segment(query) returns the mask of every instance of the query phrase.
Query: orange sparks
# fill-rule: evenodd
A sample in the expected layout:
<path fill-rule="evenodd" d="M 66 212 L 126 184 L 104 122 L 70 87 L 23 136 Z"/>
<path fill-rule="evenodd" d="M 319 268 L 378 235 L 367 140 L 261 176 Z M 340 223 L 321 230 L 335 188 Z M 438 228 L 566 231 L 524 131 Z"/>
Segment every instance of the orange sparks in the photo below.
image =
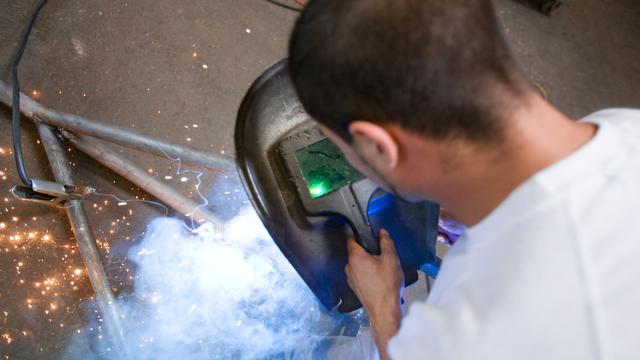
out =
<path fill-rule="evenodd" d="M 58 284 L 57 280 L 54 278 L 48 278 L 44 280 L 43 283 L 45 286 L 46 290 L 50 290 L 50 288 Z M 36 283 L 36 286 L 39 286 L 38 283 Z"/>

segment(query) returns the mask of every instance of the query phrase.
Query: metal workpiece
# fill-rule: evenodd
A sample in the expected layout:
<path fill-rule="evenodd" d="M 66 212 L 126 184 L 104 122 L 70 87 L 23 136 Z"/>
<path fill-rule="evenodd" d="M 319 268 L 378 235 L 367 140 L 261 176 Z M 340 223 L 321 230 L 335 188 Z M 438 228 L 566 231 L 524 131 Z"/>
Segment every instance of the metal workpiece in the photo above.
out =
<path fill-rule="evenodd" d="M 50 125 L 64 129 L 75 133 L 87 135 L 145 152 L 161 156 L 175 158 L 188 163 L 203 165 L 210 169 L 218 171 L 228 175 L 236 176 L 236 168 L 235 159 L 229 156 L 216 154 L 185 146 L 172 143 L 134 132 L 125 128 L 105 124 L 79 116 L 62 112 L 48 108 L 37 102 L 21 92 L 20 108 L 24 116 L 33 119 L 36 115 L 43 121 Z M 11 88 L 4 82 L 0 80 L 0 101 L 11 108 Z"/>
<path fill-rule="evenodd" d="M 167 205 L 198 223 L 202 223 L 207 222 L 211 223 L 218 232 L 222 232 L 225 224 L 203 204 L 199 204 L 176 191 L 172 187 L 150 175 L 144 170 L 132 162 L 120 156 L 116 152 L 101 144 L 95 138 L 63 132 L 63 134 L 76 148 L 85 153 L 103 165 L 135 184 Z"/>
<path fill-rule="evenodd" d="M 95 295 L 95 299 L 106 324 L 106 330 L 122 358 L 131 358 L 124 339 L 123 328 L 120 319 L 120 314 L 116 306 L 115 300 L 112 292 L 92 233 L 90 229 L 86 214 L 82 206 L 82 201 L 77 199 L 66 200 L 64 205 L 84 264 Z M 56 182 L 70 185 L 74 183 L 71 167 L 60 140 L 51 128 L 46 124 L 36 121 L 36 126 L 47 155 Z"/>

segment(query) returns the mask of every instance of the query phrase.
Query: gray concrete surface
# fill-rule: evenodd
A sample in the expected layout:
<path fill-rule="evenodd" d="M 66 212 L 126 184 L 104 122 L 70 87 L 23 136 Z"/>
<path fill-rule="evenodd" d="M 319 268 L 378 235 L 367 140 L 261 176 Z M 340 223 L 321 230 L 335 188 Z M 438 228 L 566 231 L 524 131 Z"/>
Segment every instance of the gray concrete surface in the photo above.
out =
<path fill-rule="evenodd" d="M 260 0 L 220 0 L 184 2 L 139 0 L 114 0 L 64 1 L 50 0 L 37 23 L 21 67 L 22 88 L 48 106 L 131 128 L 147 134 L 217 152 L 233 153 L 232 136 L 236 110 L 248 85 L 269 65 L 285 55 L 288 34 L 297 14 Z M 70 336 L 83 328 L 83 300 L 93 296 L 63 211 L 39 205 L 26 204 L 12 200 L 8 190 L 18 182 L 12 158 L 8 108 L 0 107 L 0 224 L 0 262 L 0 355 L 7 359 L 60 359 Z M 567 113 L 578 118 L 600 108 L 616 106 L 640 106 L 640 2 L 633 0 L 570 0 L 550 17 L 540 14 L 524 0 L 495 0 L 505 31 L 528 77 L 548 94 L 551 101 Z M 143 202 L 118 207 L 115 198 L 99 195 L 86 203 L 116 293 L 127 289 L 132 282 L 123 256 L 143 231 L 150 218 L 164 214 L 163 208 Z M 99 192 L 125 199 L 152 199 L 141 190 L 70 149 L 79 183 L 94 185 Z M 2 79 L 8 80 L 6 66 L 33 1 L 0 0 L 0 67 Z M 122 152 L 158 177 L 174 175 L 170 182 L 187 195 L 193 195 L 194 176 L 184 183 L 175 177 L 176 163 L 127 149 Z M 27 121 L 22 125 L 27 164 L 34 177 L 49 178 L 51 174 L 33 125 Z M 210 189 L 213 178 L 205 174 L 202 189 Z"/>

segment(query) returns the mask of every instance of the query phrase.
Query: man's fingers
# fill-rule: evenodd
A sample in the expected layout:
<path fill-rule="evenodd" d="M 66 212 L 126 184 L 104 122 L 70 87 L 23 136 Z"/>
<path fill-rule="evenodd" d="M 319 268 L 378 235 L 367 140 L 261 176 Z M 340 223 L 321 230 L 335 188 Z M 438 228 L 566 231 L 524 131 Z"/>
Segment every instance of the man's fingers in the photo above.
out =
<path fill-rule="evenodd" d="M 353 254 L 359 253 L 365 251 L 363 247 L 359 244 L 358 244 L 354 235 L 348 237 L 347 244 L 347 249 L 350 256 L 355 255 Z"/>
<path fill-rule="evenodd" d="M 394 243 L 389 234 L 386 230 L 382 229 L 379 234 L 381 253 L 383 254 L 387 253 L 392 254 L 396 254 L 396 251 Z"/>
<path fill-rule="evenodd" d="M 394 243 L 389 234 L 386 230 L 382 229 L 379 234 L 381 254 L 389 253 L 388 254 L 396 255 L 396 251 Z M 357 242 L 355 236 L 349 236 L 347 243 L 347 247 L 349 255 L 350 256 L 364 253 L 368 254 L 364 248 Z"/>
<path fill-rule="evenodd" d="M 352 275 L 350 266 L 347 264 L 344 269 L 345 274 L 347 279 L 348 284 L 351 286 L 350 279 Z"/>

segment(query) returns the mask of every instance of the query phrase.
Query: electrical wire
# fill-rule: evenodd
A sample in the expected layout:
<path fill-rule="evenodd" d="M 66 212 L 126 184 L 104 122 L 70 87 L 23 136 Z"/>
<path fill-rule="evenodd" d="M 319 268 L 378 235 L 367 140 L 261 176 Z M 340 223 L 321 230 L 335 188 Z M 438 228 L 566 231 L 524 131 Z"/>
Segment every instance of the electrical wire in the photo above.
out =
<path fill-rule="evenodd" d="M 29 17 L 28 22 L 23 31 L 14 55 L 11 66 L 11 76 L 13 85 L 12 100 L 12 136 L 14 153 L 18 174 L 22 182 L 28 187 L 32 187 L 32 182 L 25 167 L 21 143 L 21 133 L 20 122 L 21 118 L 20 107 L 20 84 L 18 78 L 18 67 L 36 19 L 40 11 L 45 4 L 47 0 L 39 0 L 34 10 Z"/>
<path fill-rule="evenodd" d="M 294 6 L 289 5 L 282 2 L 281 1 L 283 0 L 264 0 L 266 1 L 280 7 L 290 10 L 298 12 L 302 12 L 302 8 Z"/>

